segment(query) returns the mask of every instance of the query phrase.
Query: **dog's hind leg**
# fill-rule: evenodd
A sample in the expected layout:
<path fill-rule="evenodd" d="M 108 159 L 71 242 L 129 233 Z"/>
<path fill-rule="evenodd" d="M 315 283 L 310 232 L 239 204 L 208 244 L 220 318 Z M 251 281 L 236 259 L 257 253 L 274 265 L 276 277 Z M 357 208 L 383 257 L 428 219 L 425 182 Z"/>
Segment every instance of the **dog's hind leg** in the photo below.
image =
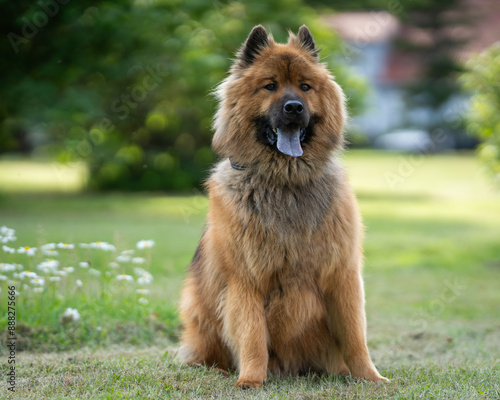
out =
<path fill-rule="evenodd" d="M 200 326 L 192 326 L 197 323 L 194 321 L 187 321 L 182 339 L 182 343 L 178 355 L 187 365 L 203 365 L 211 367 L 215 367 L 221 370 L 229 370 L 234 368 L 230 351 L 222 342 L 216 333 L 212 329 L 204 331 L 200 330 Z"/>
<path fill-rule="evenodd" d="M 210 313 L 203 309 L 204 305 L 200 300 L 200 295 L 193 280 L 189 279 L 183 293 L 181 305 L 181 313 L 184 329 L 181 341 L 181 346 L 178 353 L 180 358 L 189 365 L 202 365 L 213 366 L 227 370 L 234 367 L 230 350 L 222 341 L 218 333 L 220 330 L 220 323 L 214 315 L 216 313 Z"/>
<path fill-rule="evenodd" d="M 361 274 L 358 268 L 349 267 L 333 269 L 333 276 L 335 284 L 330 285 L 330 290 L 325 293 L 327 300 L 328 307 L 329 326 L 335 339 L 337 339 L 344 359 L 349 369 L 351 376 L 355 378 L 373 381 L 387 381 L 387 379 L 381 376 L 371 361 L 366 342 L 366 325 L 364 307 L 364 294 Z"/>

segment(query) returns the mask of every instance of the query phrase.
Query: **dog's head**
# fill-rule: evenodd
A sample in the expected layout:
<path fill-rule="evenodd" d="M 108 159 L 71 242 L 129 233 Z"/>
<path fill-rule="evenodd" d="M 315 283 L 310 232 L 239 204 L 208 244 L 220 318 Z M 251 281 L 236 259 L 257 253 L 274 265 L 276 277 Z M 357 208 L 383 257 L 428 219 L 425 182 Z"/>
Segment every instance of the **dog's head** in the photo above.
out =
<path fill-rule="evenodd" d="M 319 62 L 317 49 L 313 37 L 306 26 L 301 27 L 297 36 L 290 34 L 288 43 L 284 45 L 275 43 L 262 26 L 257 26 L 252 31 L 240 51 L 227 79 L 222 82 L 217 91 L 220 102 L 220 107 L 215 117 L 213 147 L 220 155 L 232 157 L 241 164 L 259 167 L 272 164 L 274 169 L 316 165 L 328 159 L 332 151 L 342 145 L 342 134 L 345 117 L 344 98 L 341 89 L 333 80 L 324 65 Z"/>

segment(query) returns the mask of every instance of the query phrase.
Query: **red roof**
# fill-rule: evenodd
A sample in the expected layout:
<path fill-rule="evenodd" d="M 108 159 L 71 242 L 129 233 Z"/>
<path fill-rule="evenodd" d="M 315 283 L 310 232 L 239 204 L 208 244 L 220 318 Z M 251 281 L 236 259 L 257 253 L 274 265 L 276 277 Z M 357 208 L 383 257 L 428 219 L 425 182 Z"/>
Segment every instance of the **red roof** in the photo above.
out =
<path fill-rule="evenodd" d="M 386 11 L 363 11 L 359 12 L 344 12 L 324 17 L 325 22 L 339 33 L 342 38 L 361 50 L 366 44 L 391 41 L 398 37 L 404 38 L 410 42 L 417 44 L 431 45 L 435 39 L 426 30 L 413 27 L 406 27 L 394 16 Z M 462 8 L 448 11 L 447 18 L 461 18 L 462 13 L 467 12 L 465 19 L 468 23 L 461 25 L 457 24 L 445 33 L 455 38 L 467 39 L 463 47 L 457 52 L 456 57 L 464 61 L 469 58 L 472 54 L 480 52 L 500 40 L 500 0 L 464 0 Z M 397 83 L 408 82 L 417 79 L 423 71 L 425 60 L 413 53 L 393 48 L 389 54 L 385 70 L 379 78 L 383 81 Z"/>

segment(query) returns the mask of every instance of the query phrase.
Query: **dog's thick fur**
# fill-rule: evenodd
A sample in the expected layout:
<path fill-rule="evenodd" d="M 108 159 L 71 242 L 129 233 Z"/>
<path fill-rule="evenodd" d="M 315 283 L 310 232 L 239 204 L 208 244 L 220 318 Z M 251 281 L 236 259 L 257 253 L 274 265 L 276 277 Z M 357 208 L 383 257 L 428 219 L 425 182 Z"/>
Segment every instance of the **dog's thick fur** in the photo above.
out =
<path fill-rule="evenodd" d="M 213 149 L 225 159 L 217 164 L 207 183 L 210 203 L 207 225 L 190 267 L 181 302 L 181 315 L 184 327 L 180 354 L 188 364 L 201 364 L 240 371 L 236 387 L 262 387 L 269 372 L 278 376 L 315 371 L 337 374 L 349 374 L 353 377 L 374 381 L 387 380 L 380 376 L 370 358 L 367 347 L 362 275 L 362 226 L 355 199 L 336 155 L 342 147 L 345 116 L 343 92 L 318 60 L 318 51 L 307 27 L 301 27 L 297 37 L 291 34 L 287 45 L 275 43 L 262 26 L 254 28 L 238 55 L 228 77 L 217 89 L 220 106 L 215 118 Z M 300 131 L 300 147 L 290 139 L 295 153 L 303 148 L 303 156 L 291 156 L 278 150 L 273 132 L 283 135 Z M 298 111 L 284 110 L 288 101 L 301 102 Z"/>

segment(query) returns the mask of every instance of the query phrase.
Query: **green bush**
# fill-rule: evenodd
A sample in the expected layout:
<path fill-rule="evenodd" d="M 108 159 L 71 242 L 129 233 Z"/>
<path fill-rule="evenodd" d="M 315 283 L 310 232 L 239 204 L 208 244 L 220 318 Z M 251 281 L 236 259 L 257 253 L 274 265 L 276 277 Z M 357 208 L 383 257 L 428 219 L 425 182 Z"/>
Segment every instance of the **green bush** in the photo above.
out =
<path fill-rule="evenodd" d="M 334 60 L 340 49 L 340 41 L 331 30 L 321 23 L 317 14 L 299 0 L 282 0 L 250 2 L 188 0 L 184 1 L 144 0 L 58 2 L 53 0 L 11 2 L 0 0 L 3 11 L 0 22 L 9 36 L 0 45 L 0 52 L 11 55 L 0 62 L 2 87 L 6 88 L 0 101 L 0 153 L 33 147 L 36 154 L 53 154 L 61 161 L 85 160 L 90 167 L 90 187 L 98 189 L 143 190 L 173 189 L 184 190 L 201 184 L 215 158 L 210 148 L 211 134 L 210 125 L 216 102 L 209 94 L 224 76 L 236 51 L 255 24 L 261 23 L 280 41 L 286 40 L 288 28 L 296 32 L 300 24 L 308 24 L 340 84 L 345 87 L 351 105 L 358 107 L 362 93 L 363 83 Z M 43 13 L 48 18 L 43 25 Z"/>
<path fill-rule="evenodd" d="M 500 87 L 499 83 L 500 71 L 500 43 L 497 43 L 486 50 L 469 61 L 467 65 L 468 70 L 462 77 L 463 84 L 466 89 L 473 92 L 467 117 L 467 128 L 469 132 L 477 136 L 482 142 L 478 148 L 478 152 L 479 156 L 497 184 L 500 184 Z"/>

